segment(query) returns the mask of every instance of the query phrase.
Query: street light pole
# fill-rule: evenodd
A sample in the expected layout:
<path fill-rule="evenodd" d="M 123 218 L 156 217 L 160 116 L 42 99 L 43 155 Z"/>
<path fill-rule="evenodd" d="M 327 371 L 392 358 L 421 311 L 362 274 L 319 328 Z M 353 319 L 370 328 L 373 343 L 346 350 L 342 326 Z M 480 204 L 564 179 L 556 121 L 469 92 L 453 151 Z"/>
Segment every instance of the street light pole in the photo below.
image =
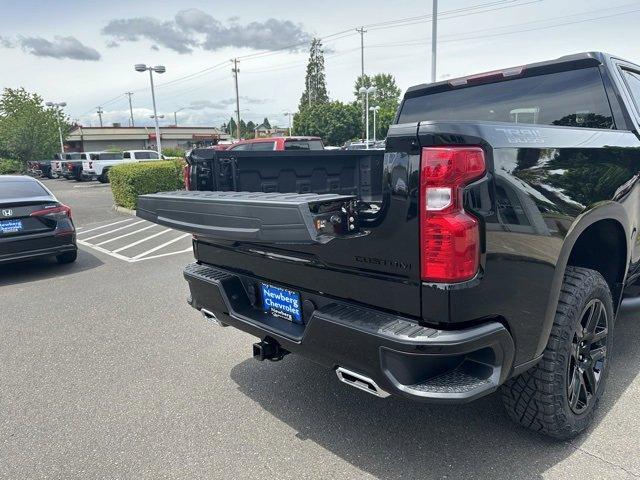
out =
<path fill-rule="evenodd" d="M 373 113 L 373 141 L 375 145 L 376 139 L 376 120 L 377 112 L 378 112 L 380 108 L 379 104 L 378 106 L 371 106 L 370 109 Z"/>
<path fill-rule="evenodd" d="M 153 78 L 153 73 L 152 69 L 149 69 L 150 83 L 151 87 L 152 101 L 154 114 L 155 130 L 156 136 L 157 148 L 158 158 L 159 156 L 161 159 L 162 151 L 161 136 L 160 131 L 156 105 L 155 92 Z"/>
<path fill-rule="evenodd" d="M 148 67 L 144 64 L 135 64 L 135 70 L 139 72 L 143 72 L 148 71 L 149 73 L 153 107 L 155 124 L 155 130 L 157 146 L 157 152 L 160 158 L 162 154 L 162 148 L 161 137 L 158 119 L 156 104 L 154 84 L 153 77 L 153 72 L 161 74 L 166 72 L 166 68 L 162 65 L 158 65 L 154 67 Z"/>
<path fill-rule="evenodd" d="M 373 86 L 369 87 L 361 86 L 358 92 L 365 95 L 365 107 L 366 139 L 365 149 L 369 149 L 369 94 L 374 94 L 376 91 L 376 87 Z"/>
<path fill-rule="evenodd" d="M 188 107 L 184 107 L 179 109 L 175 111 L 174 112 L 174 124 L 177 128 L 178 125 L 177 118 L 177 113 L 181 111 L 186 109 Z"/>
<path fill-rule="evenodd" d="M 62 108 L 66 107 L 66 102 L 61 102 L 57 103 L 51 102 L 46 102 L 45 105 L 49 107 L 55 107 L 58 111 L 57 119 L 59 134 L 59 139 L 60 143 L 61 153 L 64 153 L 64 144 L 61 126 L 60 114 Z"/>
<path fill-rule="evenodd" d="M 437 50 L 437 20 L 438 4 L 438 0 L 432 0 L 433 4 L 432 21 L 432 47 L 431 70 L 431 83 L 435 83 L 436 79 L 436 72 Z"/>

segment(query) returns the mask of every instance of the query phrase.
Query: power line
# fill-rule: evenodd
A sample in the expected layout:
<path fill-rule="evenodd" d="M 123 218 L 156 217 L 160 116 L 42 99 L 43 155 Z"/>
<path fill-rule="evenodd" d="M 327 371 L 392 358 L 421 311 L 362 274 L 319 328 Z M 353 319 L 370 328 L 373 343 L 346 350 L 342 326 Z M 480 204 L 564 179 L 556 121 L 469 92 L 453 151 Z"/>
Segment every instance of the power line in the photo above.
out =
<path fill-rule="evenodd" d="M 438 15 L 442 17 L 458 13 L 471 12 L 474 14 L 483 12 L 473 12 L 476 10 L 499 5 L 513 4 L 522 0 L 496 0 L 496 1 L 455 9 L 443 11 Z M 381 27 L 412 21 L 413 22 L 418 20 L 422 22 L 430 21 L 433 17 L 433 13 L 422 15 L 407 17 L 401 19 L 389 20 L 388 21 L 364 25 L 368 28 L 374 29 Z M 518 6 L 516 5 L 509 5 L 509 7 L 514 6 Z"/>
<path fill-rule="evenodd" d="M 481 10 L 476 10 L 465 13 L 455 14 L 451 14 L 452 11 L 442 12 L 439 16 L 441 20 L 446 20 L 465 17 L 479 14 L 492 12 L 509 8 L 524 6 L 532 4 L 539 3 L 544 0 L 530 0 L 515 4 L 511 4 L 499 7 Z M 401 23 L 394 24 L 383 26 L 369 27 L 371 31 L 393 28 L 409 26 L 422 23 L 430 22 L 432 18 L 432 15 L 421 17 L 416 17 L 417 19 L 413 21 L 408 21 Z"/>
<path fill-rule="evenodd" d="M 566 22 L 558 23 L 551 25 L 543 25 L 526 29 L 519 28 L 524 26 L 539 24 L 539 23 L 565 19 L 574 18 L 578 15 L 585 15 L 612 10 L 611 9 L 600 9 L 582 13 L 536 21 L 526 22 L 487 29 L 482 29 L 469 32 L 462 35 L 473 35 L 471 36 L 462 36 L 459 34 L 450 35 L 442 37 L 439 41 L 441 43 L 449 43 L 480 39 L 533 31 L 548 29 L 563 26 L 598 20 L 633 13 L 639 12 L 640 9 L 626 10 L 626 11 Z M 381 48 L 424 45 L 428 40 L 423 40 L 377 44 L 369 45 L 368 48 Z M 494 31 L 500 28 L 504 29 L 509 28 L 518 28 L 516 31 L 499 32 Z M 638 2 L 632 4 L 628 4 L 617 8 L 627 7 L 634 5 L 638 5 Z M 485 35 L 475 35 L 475 33 L 492 32 Z"/>

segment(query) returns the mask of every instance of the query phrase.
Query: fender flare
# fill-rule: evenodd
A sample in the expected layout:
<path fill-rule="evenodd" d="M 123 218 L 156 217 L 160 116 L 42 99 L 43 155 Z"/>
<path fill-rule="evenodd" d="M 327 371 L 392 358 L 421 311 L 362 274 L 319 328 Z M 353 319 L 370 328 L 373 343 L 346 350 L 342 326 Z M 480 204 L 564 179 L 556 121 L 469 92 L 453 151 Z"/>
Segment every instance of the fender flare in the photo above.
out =
<path fill-rule="evenodd" d="M 613 201 L 604 201 L 596 204 L 575 218 L 565 238 L 556 264 L 555 271 L 551 286 L 551 292 L 547 301 L 542 331 L 536 351 L 536 358 L 542 354 L 547 345 L 553 324 L 560 294 L 561 287 L 569 258 L 575 244 L 582 233 L 590 226 L 601 220 L 613 220 L 618 222 L 623 229 L 626 242 L 626 249 L 625 270 L 622 282 L 624 284 L 628 270 L 630 258 L 630 241 L 636 233 L 636 228 L 631 226 L 627 213 L 621 204 Z"/>

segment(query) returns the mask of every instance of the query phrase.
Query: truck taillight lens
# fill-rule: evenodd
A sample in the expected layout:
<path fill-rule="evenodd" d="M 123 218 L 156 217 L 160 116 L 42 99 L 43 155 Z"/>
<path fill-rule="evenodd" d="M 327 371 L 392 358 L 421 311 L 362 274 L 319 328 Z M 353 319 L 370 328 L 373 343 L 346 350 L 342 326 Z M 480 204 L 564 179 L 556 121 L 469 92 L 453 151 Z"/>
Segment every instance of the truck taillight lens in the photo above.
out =
<path fill-rule="evenodd" d="M 480 251 L 479 224 L 475 217 L 464 211 L 463 202 L 463 190 L 466 185 L 482 176 L 486 169 L 483 149 L 476 147 L 424 147 L 421 154 L 420 201 L 421 276 L 423 281 L 452 283 L 468 280 L 475 276 L 479 267 Z"/>
<path fill-rule="evenodd" d="M 92 161 L 88 162 L 88 167 L 91 169 L 93 167 L 93 163 L 91 162 Z"/>

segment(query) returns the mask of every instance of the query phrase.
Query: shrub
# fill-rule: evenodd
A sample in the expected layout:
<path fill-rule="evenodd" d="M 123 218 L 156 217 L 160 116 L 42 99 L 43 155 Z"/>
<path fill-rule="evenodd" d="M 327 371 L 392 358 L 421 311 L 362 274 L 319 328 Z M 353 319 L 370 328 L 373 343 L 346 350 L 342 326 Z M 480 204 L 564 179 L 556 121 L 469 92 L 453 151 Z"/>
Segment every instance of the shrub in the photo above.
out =
<path fill-rule="evenodd" d="M 175 147 L 168 147 L 162 149 L 162 153 L 165 157 L 184 158 L 185 154 L 185 150 Z"/>
<path fill-rule="evenodd" d="M 0 159 L 0 175 L 11 174 L 22 173 L 23 169 L 22 163 L 16 160 L 4 159 Z"/>
<path fill-rule="evenodd" d="M 178 161 L 158 161 L 154 162 L 133 163 L 114 166 L 109 171 L 109 178 L 115 203 L 120 206 L 131 209 L 137 209 L 137 196 L 162 191 L 170 191 L 184 188 L 182 173 L 182 166 L 184 162 Z"/>

